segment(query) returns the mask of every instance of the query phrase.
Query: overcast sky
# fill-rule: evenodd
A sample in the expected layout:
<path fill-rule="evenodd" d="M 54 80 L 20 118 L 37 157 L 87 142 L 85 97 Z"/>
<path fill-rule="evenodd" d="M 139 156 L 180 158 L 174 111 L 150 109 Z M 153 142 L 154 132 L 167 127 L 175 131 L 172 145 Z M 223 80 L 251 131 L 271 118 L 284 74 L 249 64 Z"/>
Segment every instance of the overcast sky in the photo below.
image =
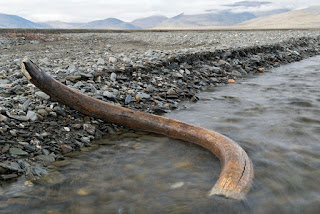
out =
<path fill-rule="evenodd" d="M 234 11 L 244 11 L 263 10 L 284 8 L 293 9 L 299 9 L 320 4 L 320 0 L 257 0 L 254 2 L 271 2 L 271 3 L 253 7 L 241 6 L 229 6 L 240 1 L 238 0 L 154 0 L 52 0 L 48 1 L 44 0 L 0 0 L 0 13 L 19 15 L 34 22 L 58 20 L 70 22 L 87 22 L 95 20 L 104 19 L 111 17 L 118 18 L 124 21 L 131 21 L 135 19 L 159 14 L 171 17 L 181 13 L 190 14 L 204 13 L 207 10 L 223 10 L 228 9 Z"/>

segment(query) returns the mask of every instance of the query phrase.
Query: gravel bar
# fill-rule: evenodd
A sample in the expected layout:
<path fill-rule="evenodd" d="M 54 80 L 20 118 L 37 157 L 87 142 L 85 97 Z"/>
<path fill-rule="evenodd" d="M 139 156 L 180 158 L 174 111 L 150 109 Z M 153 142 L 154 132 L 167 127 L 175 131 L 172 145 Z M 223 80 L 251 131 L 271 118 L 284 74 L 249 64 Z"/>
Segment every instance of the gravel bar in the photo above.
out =
<path fill-rule="evenodd" d="M 21 74 L 20 65 L 23 58 L 27 56 L 57 79 L 72 88 L 101 100 L 140 111 L 158 114 L 163 114 L 177 108 L 180 101 L 198 101 L 197 93 L 212 87 L 235 83 L 246 77 L 267 72 L 275 67 L 320 54 L 320 30 L 280 30 L 271 31 L 194 31 L 95 33 L 63 34 L 17 33 L 0 33 L 0 157 L 0 183 L 15 179 L 21 175 L 26 175 L 29 180 L 36 180 L 47 174 L 47 170 L 54 161 L 65 159 L 66 154 L 89 147 L 98 139 L 125 132 L 128 129 L 85 116 L 65 106 L 61 105 L 36 88 Z"/>

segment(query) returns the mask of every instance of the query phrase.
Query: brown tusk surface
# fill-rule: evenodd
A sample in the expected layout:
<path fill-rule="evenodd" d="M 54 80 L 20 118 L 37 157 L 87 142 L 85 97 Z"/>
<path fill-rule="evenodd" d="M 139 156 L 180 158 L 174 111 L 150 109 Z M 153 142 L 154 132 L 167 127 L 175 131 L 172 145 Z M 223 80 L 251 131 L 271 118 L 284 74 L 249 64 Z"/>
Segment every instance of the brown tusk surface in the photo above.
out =
<path fill-rule="evenodd" d="M 66 105 L 86 115 L 103 120 L 110 123 L 113 123 L 131 128 L 162 134 L 174 138 L 179 139 L 197 144 L 209 150 L 219 158 L 222 164 L 222 170 L 219 178 L 214 186 L 209 193 L 209 196 L 216 195 L 222 195 L 226 197 L 237 199 L 243 199 L 250 189 L 254 176 L 252 163 L 246 153 L 237 143 L 223 135 L 213 131 L 195 126 L 172 119 L 136 111 L 129 109 L 113 105 L 91 97 L 87 96 L 69 88 L 56 80 L 47 74 L 29 59 L 25 58 L 21 63 L 22 72 L 35 86 L 61 103 Z"/>

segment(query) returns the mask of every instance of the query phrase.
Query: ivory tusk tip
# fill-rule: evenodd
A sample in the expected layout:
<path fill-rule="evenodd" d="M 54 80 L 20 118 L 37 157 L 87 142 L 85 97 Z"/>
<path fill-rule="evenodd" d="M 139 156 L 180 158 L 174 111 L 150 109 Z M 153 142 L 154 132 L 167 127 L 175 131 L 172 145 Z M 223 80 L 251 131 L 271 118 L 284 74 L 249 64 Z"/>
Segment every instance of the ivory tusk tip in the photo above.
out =
<path fill-rule="evenodd" d="M 26 68 L 25 63 L 29 63 L 30 61 L 31 60 L 27 57 L 24 57 L 24 58 L 21 63 L 21 71 L 24 76 L 29 80 L 33 79 L 32 78 Z"/>
<path fill-rule="evenodd" d="M 209 191 L 208 197 L 217 196 L 221 196 L 227 198 L 238 200 L 244 200 L 246 194 L 237 191 L 231 190 L 222 189 L 218 187 L 213 187 L 210 192 Z"/>

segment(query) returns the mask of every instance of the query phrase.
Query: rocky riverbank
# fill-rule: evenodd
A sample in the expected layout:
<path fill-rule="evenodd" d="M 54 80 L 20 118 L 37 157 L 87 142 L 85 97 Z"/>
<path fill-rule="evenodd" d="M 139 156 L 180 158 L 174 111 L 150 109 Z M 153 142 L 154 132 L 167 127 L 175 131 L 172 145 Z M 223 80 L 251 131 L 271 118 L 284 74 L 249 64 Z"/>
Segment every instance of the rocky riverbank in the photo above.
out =
<path fill-rule="evenodd" d="M 13 179 L 24 173 L 32 180 L 47 174 L 46 167 L 56 160 L 63 160 L 66 153 L 84 149 L 91 146 L 93 140 L 106 136 L 123 133 L 126 129 L 85 116 L 56 102 L 29 83 L 20 71 L 20 62 L 26 55 L 41 67 L 45 69 L 58 80 L 72 88 L 101 100 L 145 112 L 160 114 L 176 109 L 180 101 L 188 100 L 196 102 L 198 92 L 207 88 L 236 82 L 247 76 L 265 72 L 282 64 L 300 60 L 320 53 L 320 31 L 242 31 L 192 32 L 183 31 L 179 32 L 151 32 L 84 34 L 39 35 L 35 34 L 29 35 L 0 34 L 0 152 L 0 179 L 3 181 Z"/>

